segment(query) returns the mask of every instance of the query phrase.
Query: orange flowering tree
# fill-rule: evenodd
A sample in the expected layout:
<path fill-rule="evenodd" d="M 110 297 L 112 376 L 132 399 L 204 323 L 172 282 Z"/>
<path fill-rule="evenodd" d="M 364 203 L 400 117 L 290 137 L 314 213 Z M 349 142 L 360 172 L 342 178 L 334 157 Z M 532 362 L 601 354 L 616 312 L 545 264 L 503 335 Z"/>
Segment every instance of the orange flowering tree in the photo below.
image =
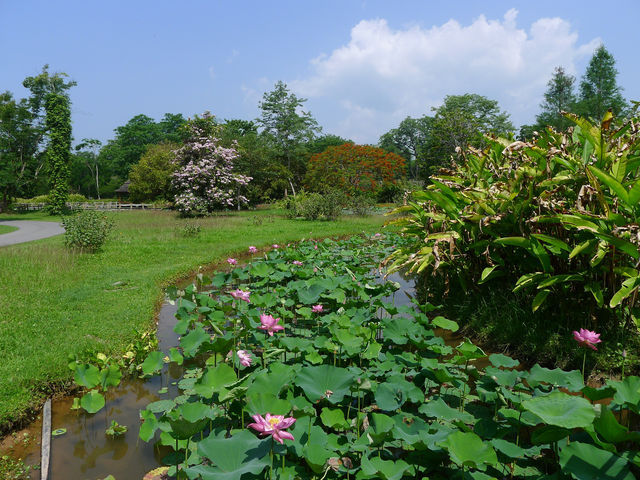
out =
<path fill-rule="evenodd" d="M 404 158 L 376 147 L 346 143 L 342 145 L 329 147 L 323 152 L 312 156 L 308 165 L 305 183 L 310 190 L 321 191 L 325 190 L 329 187 L 338 189 L 349 195 L 364 193 L 376 193 L 381 189 L 396 183 L 397 180 L 405 175 L 406 170 Z"/>

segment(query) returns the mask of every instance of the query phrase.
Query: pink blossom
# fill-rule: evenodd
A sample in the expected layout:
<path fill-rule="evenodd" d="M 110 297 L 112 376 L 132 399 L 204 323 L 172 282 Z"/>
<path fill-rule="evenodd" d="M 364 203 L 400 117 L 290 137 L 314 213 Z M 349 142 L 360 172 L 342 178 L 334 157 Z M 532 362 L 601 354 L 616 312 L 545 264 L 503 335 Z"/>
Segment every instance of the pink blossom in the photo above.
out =
<path fill-rule="evenodd" d="M 315 251 L 316 250 L 318 249 L 318 245 L 316 243 L 314 246 Z"/>
<path fill-rule="evenodd" d="M 233 258 L 228 258 L 227 261 L 230 265 L 234 266 L 237 265 L 237 260 Z"/>
<path fill-rule="evenodd" d="M 312 308 L 312 312 L 315 313 L 322 313 L 323 311 L 323 306 L 321 305 L 314 305 Z"/>
<path fill-rule="evenodd" d="M 277 244 L 273 244 L 272 247 L 273 249 L 277 249 L 281 247 Z"/>
<path fill-rule="evenodd" d="M 304 264 L 300 261 L 294 260 L 296 261 L 291 262 L 295 265 L 297 266 L 301 266 Z"/>
<path fill-rule="evenodd" d="M 273 333 L 279 331 L 284 330 L 284 327 L 281 325 L 277 325 L 281 318 L 275 318 L 271 315 L 263 314 L 259 316 L 261 324 L 258 328 L 266 331 L 270 335 L 268 336 L 273 336 Z"/>
<path fill-rule="evenodd" d="M 237 353 L 241 365 L 247 367 L 251 366 L 252 362 L 252 358 L 250 353 L 245 350 L 238 350 Z"/>
<path fill-rule="evenodd" d="M 381 233 L 377 233 L 373 235 L 373 238 L 377 238 L 376 239 L 382 236 L 382 234 Z"/>
<path fill-rule="evenodd" d="M 238 300 L 242 300 L 248 303 L 250 302 L 250 292 L 248 291 L 244 291 L 240 289 L 235 290 L 229 293 L 234 299 Z"/>
<path fill-rule="evenodd" d="M 600 334 L 581 328 L 580 331 L 573 331 L 574 338 L 578 343 L 582 345 L 590 348 L 597 351 L 595 344 L 600 343 Z"/>
<path fill-rule="evenodd" d="M 251 254 L 253 254 L 257 252 L 257 248 L 254 246 L 249 246 L 249 249 L 248 249 Z"/>
<path fill-rule="evenodd" d="M 259 432 L 263 436 L 267 436 L 271 435 L 273 439 L 282 444 L 284 439 L 294 440 L 293 435 L 285 430 L 295 423 L 296 419 L 292 417 L 285 418 L 283 415 L 271 415 L 270 413 L 266 413 L 265 417 L 258 415 L 253 415 L 252 418 L 256 421 L 246 426 Z"/>

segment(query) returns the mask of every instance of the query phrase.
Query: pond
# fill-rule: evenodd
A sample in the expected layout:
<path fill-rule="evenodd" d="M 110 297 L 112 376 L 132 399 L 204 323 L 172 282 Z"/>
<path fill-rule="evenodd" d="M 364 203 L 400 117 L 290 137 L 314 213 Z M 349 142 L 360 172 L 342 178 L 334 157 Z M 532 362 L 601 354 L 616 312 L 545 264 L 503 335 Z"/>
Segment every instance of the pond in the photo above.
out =
<path fill-rule="evenodd" d="M 169 453 L 166 448 L 155 448 L 153 442 L 145 442 L 139 439 L 140 411 L 146 408 L 149 403 L 178 395 L 177 381 L 182 377 L 183 369 L 174 363 L 165 366 L 160 375 L 142 379 L 136 377 L 124 379 L 119 386 L 108 390 L 106 394 L 106 408 L 95 414 L 88 414 L 82 410 L 72 410 L 74 395 L 52 401 L 52 430 L 66 429 L 66 433 L 52 438 L 51 447 L 50 480 L 86 479 L 97 480 L 112 474 L 116 480 L 140 480 L 150 471 L 162 465 L 161 459 Z M 179 345 L 179 336 L 173 331 L 177 307 L 174 303 L 164 302 L 158 314 L 157 336 L 160 350 L 167 355 L 170 348 Z M 396 283 L 400 287 L 393 295 L 383 299 L 399 306 L 412 306 L 411 300 L 415 294 L 414 279 L 398 273 L 392 273 L 385 280 Z M 31 442 L 25 448 L 13 449 L 13 455 L 24 459 L 26 464 L 38 464 L 40 460 L 40 442 Z M 105 434 L 105 430 L 113 420 L 129 428 L 122 436 L 112 437 Z M 26 430 L 32 438 L 40 436 L 41 424 L 40 418 Z M 451 337 L 450 332 L 441 330 L 448 343 L 457 341 L 457 337 Z M 39 471 L 33 471 L 32 478 L 39 478 Z M 383 275 L 379 275 L 377 281 L 384 282 Z M 166 393 L 158 393 L 163 387 L 167 387 Z"/>
<path fill-rule="evenodd" d="M 394 274 L 385 282 L 371 274 L 383 257 L 393 251 L 402 238 L 391 237 L 385 245 L 376 236 L 322 244 L 322 248 L 310 243 L 275 252 L 246 269 L 232 267 L 202 282 L 214 291 L 168 289 L 170 297 L 179 299 L 179 307 L 163 306 L 158 327 L 160 351 L 150 353 L 141 366 L 143 373 L 160 373 L 146 380 L 131 379 L 108 391 L 105 406 L 92 416 L 70 408 L 72 399 L 55 402 L 52 427 L 67 430 L 52 440 L 51 479 L 102 479 L 111 474 L 118 480 L 137 480 L 162 463 L 193 478 L 238 478 L 244 474 L 290 478 L 388 478 L 419 477 L 520 478 L 558 477 L 579 474 L 577 478 L 632 478 L 640 437 L 626 411 L 640 410 L 640 378 L 632 376 L 597 389 L 584 384 L 584 372 L 549 369 L 536 365 L 525 371 L 518 361 L 502 354 L 486 354 L 469 340 L 457 337 L 458 323 L 436 315 L 436 306 L 412 303 L 413 280 Z M 104 429 L 114 420 L 130 429 L 119 438 L 107 437 Z M 162 364 L 165 354 L 180 364 Z M 82 399 L 96 396 L 89 391 Z"/>

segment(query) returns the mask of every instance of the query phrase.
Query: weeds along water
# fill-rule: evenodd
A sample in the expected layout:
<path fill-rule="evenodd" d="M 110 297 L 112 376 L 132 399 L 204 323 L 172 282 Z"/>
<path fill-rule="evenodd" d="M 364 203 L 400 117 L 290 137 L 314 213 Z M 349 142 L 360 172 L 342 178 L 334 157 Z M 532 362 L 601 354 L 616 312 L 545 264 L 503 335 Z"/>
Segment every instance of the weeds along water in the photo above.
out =
<path fill-rule="evenodd" d="M 640 436 L 634 426 L 640 403 L 640 378 L 630 377 L 598 389 L 585 386 L 582 372 L 539 367 L 519 371 L 519 362 L 502 354 L 488 355 L 465 338 L 447 342 L 437 331 L 458 331 L 457 322 L 438 316 L 437 305 L 414 303 L 398 289 L 399 278 L 383 282 L 373 274 L 380 261 L 404 240 L 396 235 L 376 235 L 340 241 L 304 242 L 251 259 L 245 267 L 232 266 L 211 276 L 199 275 L 199 287 L 172 288 L 167 292 L 174 302 L 175 321 L 159 325 L 160 348 L 145 355 L 134 370 L 143 378 L 133 386 L 119 379 L 115 388 L 100 387 L 115 377 L 108 361 L 71 364 L 85 390 L 77 402 L 78 409 L 57 420 L 73 422 L 75 426 L 54 423 L 53 428 L 67 428 L 67 434 L 54 438 L 52 478 L 141 478 L 146 471 L 164 463 L 168 474 L 188 478 L 370 478 L 542 478 L 546 476 L 633 479 Z M 119 437 L 104 434 L 114 420 L 129 429 Z M 112 392 L 128 398 L 134 413 L 125 413 L 125 402 Z M 66 464 L 66 471 L 56 470 L 56 461 Z M 597 403 L 604 398 L 612 398 L 608 406 Z"/>

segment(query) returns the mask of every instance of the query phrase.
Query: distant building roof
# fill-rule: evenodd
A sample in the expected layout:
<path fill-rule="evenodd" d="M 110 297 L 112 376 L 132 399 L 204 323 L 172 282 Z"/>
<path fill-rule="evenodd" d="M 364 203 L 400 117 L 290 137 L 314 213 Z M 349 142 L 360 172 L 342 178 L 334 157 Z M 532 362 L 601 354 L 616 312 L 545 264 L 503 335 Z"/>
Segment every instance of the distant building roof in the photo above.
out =
<path fill-rule="evenodd" d="M 124 184 L 117 189 L 116 188 L 115 193 L 126 194 L 130 193 L 129 192 L 129 190 L 130 180 L 127 180 Z"/>

